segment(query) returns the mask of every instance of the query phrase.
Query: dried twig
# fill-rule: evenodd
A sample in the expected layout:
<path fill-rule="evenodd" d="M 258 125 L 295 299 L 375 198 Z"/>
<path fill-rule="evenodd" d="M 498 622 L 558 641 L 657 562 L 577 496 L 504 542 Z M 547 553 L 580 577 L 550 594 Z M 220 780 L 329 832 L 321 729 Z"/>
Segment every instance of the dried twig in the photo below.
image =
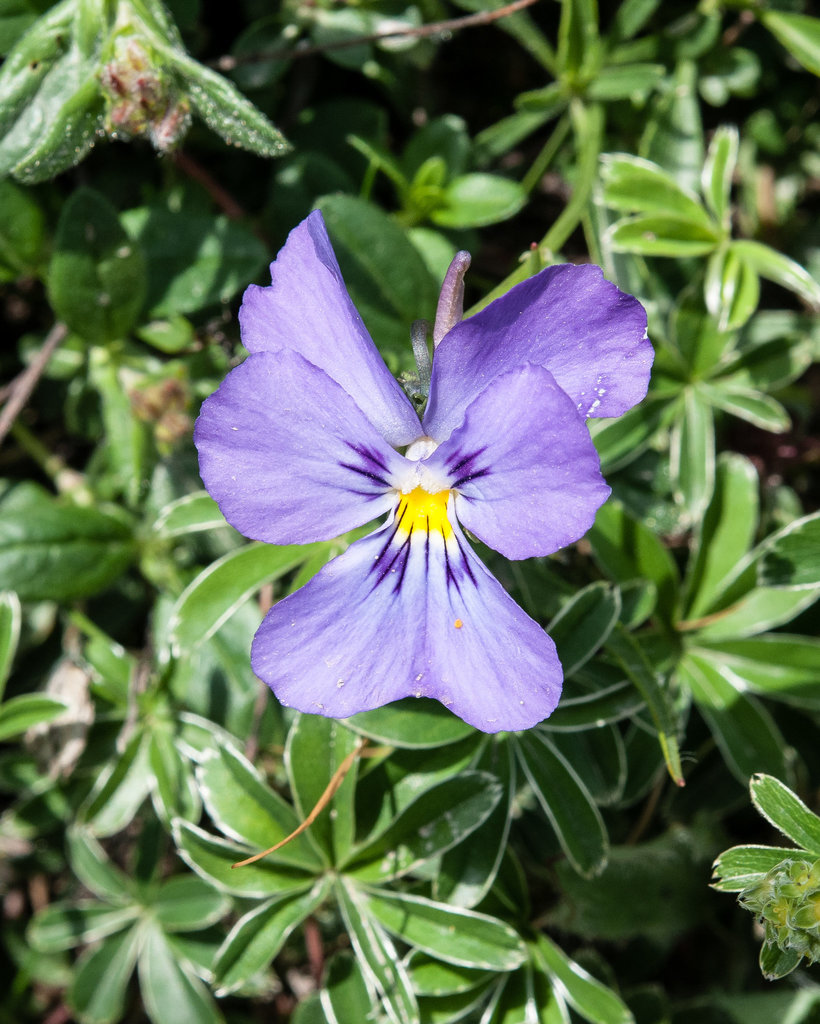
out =
<path fill-rule="evenodd" d="M 17 376 L 8 388 L 8 397 L 0 413 L 0 445 L 2 443 L 17 417 L 28 401 L 53 354 L 69 332 L 65 324 L 58 322 L 50 330 L 41 347 L 28 366 Z"/>
<path fill-rule="evenodd" d="M 392 38 L 423 38 L 457 31 L 466 28 L 490 24 L 535 4 L 538 0 L 515 0 L 503 7 L 419 26 L 402 28 L 319 44 L 298 44 L 293 48 L 259 52 L 240 56 L 224 55 L 211 64 L 223 72 L 231 71 L 241 64 L 264 60 L 282 60 L 300 58 L 323 53 L 327 51 L 348 48 Z"/>

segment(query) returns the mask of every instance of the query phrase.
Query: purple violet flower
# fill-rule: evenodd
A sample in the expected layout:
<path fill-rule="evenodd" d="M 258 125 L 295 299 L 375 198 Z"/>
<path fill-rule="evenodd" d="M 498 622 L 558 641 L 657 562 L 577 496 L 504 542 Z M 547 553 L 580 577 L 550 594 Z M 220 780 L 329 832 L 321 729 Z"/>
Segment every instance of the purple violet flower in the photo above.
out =
<path fill-rule="evenodd" d="M 548 555 L 582 537 L 609 493 L 585 421 L 588 416 L 618 416 L 642 399 L 647 389 L 652 353 L 641 303 L 605 280 L 597 266 L 556 265 L 519 284 L 470 319 L 460 320 L 460 286 L 467 256 L 448 275 L 438 313 L 451 324 L 435 350 L 428 403 L 422 419 L 386 367 L 347 292 L 320 213 L 315 212 L 293 230 L 271 269 L 271 287 L 249 286 L 240 311 L 241 337 L 250 354 L 203 404 L 195 433 L 203 481 L 230 523 L 246 536 L 279 545 L 330 539 L 387 513 L 386 523 L 333 560 L 302 588 L 273 606 L 254 637 L 251 666 L 284 705 L 341 719 L 411 695 L 435 698 L 471 725 L 486 732 L 528 729 L 552 713 L 562 691 L 562 669 L 553 643 L 543 629 L 517 606 L 473 552 L 461 527 L 512 560 Z"/>

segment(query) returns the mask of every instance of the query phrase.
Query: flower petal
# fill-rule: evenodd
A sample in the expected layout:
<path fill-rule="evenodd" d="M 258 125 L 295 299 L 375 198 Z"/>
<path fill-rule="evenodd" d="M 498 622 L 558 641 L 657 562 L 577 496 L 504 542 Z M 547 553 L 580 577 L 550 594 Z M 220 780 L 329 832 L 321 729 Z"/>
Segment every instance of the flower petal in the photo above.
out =
<path fill-rule="evenodd" d="M 611 492 L 600 474 L 599 458 L 588 431 L 573 402 L 557 384 L 547 370 L 531 364 L 497 377 L 468 407 L 463 424 L 423 462 L 424 470 L 448 480 L 448 486 L 456 491 L 455 508 L 457 520 L 492 548 L 513 559 L 549 554 L 579 539 L 593 524 L 596 512 Z"/>
<path fill-rule="evenodd" d="M 302 711 L 343 718 L 411 695 L 435 698 L 471 725 L 486 732 L 527 729 L 551 714 L 561 694 L 562 670 L 549 636 L 515 604 L 470 549 L 456 524 L 445 538 L 443 531 L 416 529 L 408 534 L 394 521 L 378 532 L 352 545 L 301 589 L 275 605 L 256 634 L 252 654 L 252 667 L 284 704 Z"/>
<path fill-rule="evenodd" d="M 302 543 L 328 539 L 366 523 L 390 509 L 396 503 L 390 480 L 401 471 L 406 460 L 391 448 L 349 395 L 327 374 L 293 351 L 253 355 L 229 373 L 216 392 L 204 402 L 194 433 L 203 482 L 229 522 L 249 538 L 276 543 Z"/>
<path fill-rule="evenodd" d="M 421 432 L 417 414 L 378 352 L 348 294 L 320 212 L 315 211 L 293 230 L 271 268 L 272 285 L 265 287 L 252 285 L 246 290 L 239 315 L 243 345 L 252 353 L 292 350 L 323 370 L 353 398 L 386 440 L 393 446 L 409 445 Z"/>
<path fill-rule="evenodd" d="M 460 424 L 470 402 L 498 375 L 528 362 L 544 366 L 571 398 L 584 418 L 621 415 L 645 396 L 654 352 L 646 336 L 646 314 L 639 302 L 603 278 L 600 267 L 567 265 L 550 267 L 518 285 L 476 315 L 460 322 L 444 337 L 434 356 L 430 398 L 424 420 L 425 432 L 441 442 Z"/>

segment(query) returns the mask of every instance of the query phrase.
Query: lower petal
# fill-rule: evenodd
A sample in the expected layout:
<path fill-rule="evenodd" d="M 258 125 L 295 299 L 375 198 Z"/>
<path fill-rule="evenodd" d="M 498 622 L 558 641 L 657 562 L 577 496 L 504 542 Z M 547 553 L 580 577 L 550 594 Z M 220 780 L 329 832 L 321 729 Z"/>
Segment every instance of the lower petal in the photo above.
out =
<path fill-rule="evenodd" d="M 469 548 L 457 525 L 443 531 L 416 529 L 406 533 L 394 522 L 357 543 L 323 569 L 311 582 L 273 607 L 255 636 L 252 657 L 254 672 L 270 686 L 282 703 L 304 712 L 344 718 L 412 695 L 437 699 L 466 722 L 485 732 L 527 729 L 551 714 L 561 694 L 562 672 L 552 641 L 542 629 L 517 606 Z"/>

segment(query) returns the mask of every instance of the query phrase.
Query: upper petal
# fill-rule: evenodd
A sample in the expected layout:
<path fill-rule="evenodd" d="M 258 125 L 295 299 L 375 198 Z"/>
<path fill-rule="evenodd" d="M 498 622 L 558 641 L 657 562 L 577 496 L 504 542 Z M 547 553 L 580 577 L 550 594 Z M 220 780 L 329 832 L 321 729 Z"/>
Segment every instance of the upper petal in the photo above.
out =
<path fill-rule="evenodd" d="M 528 362 L 544 366 L 572 399 L 582 416 L 618 416 L 645 397 L 654 352 L 646 336 L 646 313 L 639 302 L 604 279 L 600 267 L 567 265 L 553 266 L 517 285 L 476 315 L 458 323 L 443 339 L 434 356 L 430 397 L 424 420 L 425 433 L 441 441 L 459 425 L 470 402 L 499 374 Z"/>
<path fill-rule="evenodd" d="M 468 407 L 464 421 L 421 465 L 432 473 L 446 475 L 448 486 L 456 492 L 455 509 L 458 520 L 488 545 L 512 559 L 549 554 L 583 536 L 592 525 L 597 510 L 611 492 L 601 476 L 599 458 L 585 423 L 574 404 L 544 368 L 530 364 L 497 377 Z"/>
<path fill-rule="evenodd" d="M 252 285 L 246 290 L 239 315 L 243 345 L 252 353 L 291 349 L 322 369 L 351 395 L 388 442 L 395 446 L 406 445 L 420 435 L 418 416 L 397 382 L 385 365 L 348 294 L 320 212 L 314 211 L 290 233 L 286 243 L 271 266 L 272 284 L 267 287 Z"/>
<path fill-rule="evenodd" d="M 252 654 L 252 667 L 283 703 L 304 712 L 343 718 L 411 695 L 435 698 L 467 722 L 486 732 L 527 729 L 553 712 L 561 693 L 562 671 L 552 641 L 542 629 L 520 609 L 474 555 L 455 524 L 446 540 L 442 532 L 418 529 L 406 534 L 395 522 L 355 544 L 329 564 L 304 587 L 275 605 L 256 634 Z"/>
<path fill-rule="evenodd" d="M 228 374 L 216 392 L 204 402 L 194 432 L 203 482 L 229 522 L 247 537 L 274 543 L 304 543 L 331 538 L 366 523 L 390 509 L 395 502 L 391 481 L 407 461 L 389 446 L 346 391 L 327 374 L 293 351 L 252 355 Z"/>

